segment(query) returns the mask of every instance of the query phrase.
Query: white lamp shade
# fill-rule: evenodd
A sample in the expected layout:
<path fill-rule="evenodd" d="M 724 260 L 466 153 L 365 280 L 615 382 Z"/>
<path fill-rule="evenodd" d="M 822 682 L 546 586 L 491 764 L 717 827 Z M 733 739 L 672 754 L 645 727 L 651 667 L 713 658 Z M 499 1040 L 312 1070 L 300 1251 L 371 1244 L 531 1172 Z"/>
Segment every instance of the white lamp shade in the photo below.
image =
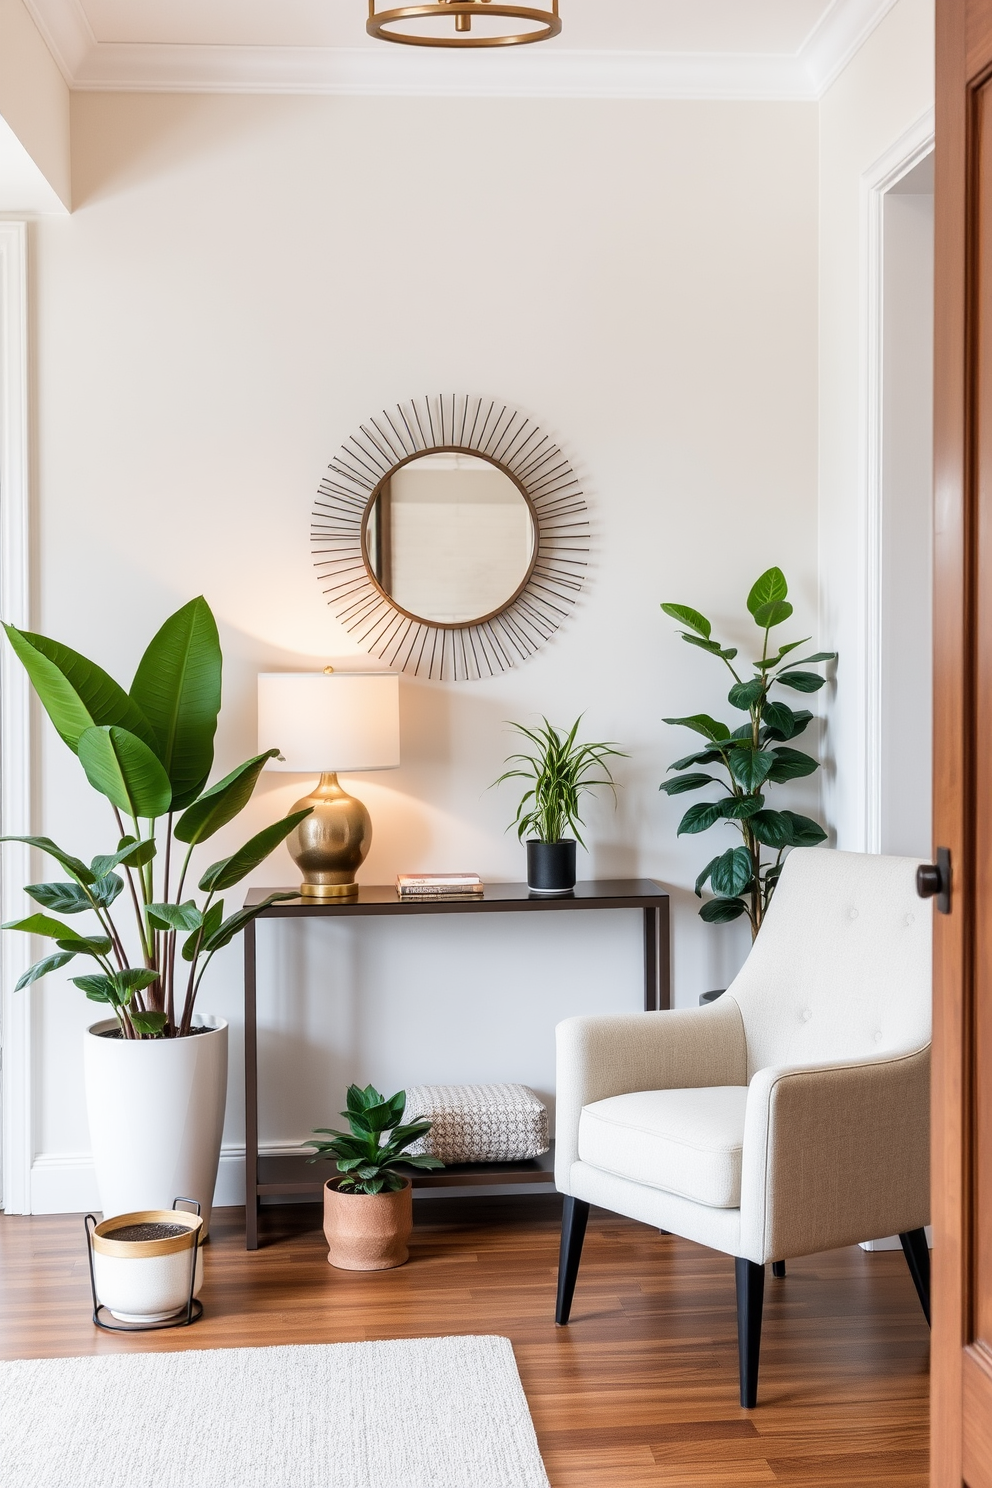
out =
<path fill-rule="evenodd" d="M 400 762 L 398 690 L 398 675 L 389 672 L 271 673 L 258 675 L 258 751 L 278 746 L 284 759 L 268 761 L 266 768 L 279 771 L 310 774 L 334 771 L 355 772 L 396 768 Z"/>

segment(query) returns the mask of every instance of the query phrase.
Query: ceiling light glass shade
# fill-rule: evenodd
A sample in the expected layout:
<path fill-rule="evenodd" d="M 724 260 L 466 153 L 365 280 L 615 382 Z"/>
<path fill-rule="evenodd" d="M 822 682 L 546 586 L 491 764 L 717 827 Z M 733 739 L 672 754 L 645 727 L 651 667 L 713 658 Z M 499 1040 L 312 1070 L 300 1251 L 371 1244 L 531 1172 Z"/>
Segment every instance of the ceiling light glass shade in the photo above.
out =
<path fill-rule="evenodd" d="M 499 3 L 499 0 L 432 0 L 428 3 L 376 10 L 376 0 L 369 0 L 368 34 L 375 38 L 408 45 L 456 48 L 477 48 L 526 44 L 546 40 L 558 35 L 561 29 L 557 0 L 543 7 Z"/>
<path fill-rule="evenodd" d="M 360 772 L 395 768 L 400 764 L 398 675 L 386 672 L 272 673 L 258 675 L 258 733 L 259 751 L 278 746 L 284 758 L 267 762 L 267 769 L 291 773 Z"/>

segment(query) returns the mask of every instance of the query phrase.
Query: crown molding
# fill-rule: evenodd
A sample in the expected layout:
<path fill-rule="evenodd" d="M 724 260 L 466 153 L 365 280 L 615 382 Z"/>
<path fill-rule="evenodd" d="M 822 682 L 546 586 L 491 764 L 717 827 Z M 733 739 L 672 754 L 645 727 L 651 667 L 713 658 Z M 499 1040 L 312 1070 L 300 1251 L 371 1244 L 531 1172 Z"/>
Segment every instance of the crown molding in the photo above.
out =
<path fill-rule="evenodd" d="M 814 101 L 827 89 L 896 0 L 835 0 L 797 52 L 768 54 L 638 52 L 529 48 L 458 54 L 437 50 L 390 47 L 330 48 L 101 43 L 93 35 L 80 0 L 24 0 L 72 90 L 103 91 L 319 94 L 350 96 L 490 97 Z"/>

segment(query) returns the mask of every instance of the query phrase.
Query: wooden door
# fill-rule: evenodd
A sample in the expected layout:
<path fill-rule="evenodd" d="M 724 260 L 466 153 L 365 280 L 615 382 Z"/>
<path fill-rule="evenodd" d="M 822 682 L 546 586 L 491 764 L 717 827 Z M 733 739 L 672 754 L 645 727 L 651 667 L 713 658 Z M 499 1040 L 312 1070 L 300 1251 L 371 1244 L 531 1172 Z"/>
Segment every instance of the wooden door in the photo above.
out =
<path fill-rule="evenodd" d="M 936 913 L 933 1120 L 933 1219 L 932 1485 L 936 1488 L 992 1488 L 992 0 L 937 0 L 935 463 L 935 759 L 934 845 L 950 849 L 952 890 L 949 913 Z"/>

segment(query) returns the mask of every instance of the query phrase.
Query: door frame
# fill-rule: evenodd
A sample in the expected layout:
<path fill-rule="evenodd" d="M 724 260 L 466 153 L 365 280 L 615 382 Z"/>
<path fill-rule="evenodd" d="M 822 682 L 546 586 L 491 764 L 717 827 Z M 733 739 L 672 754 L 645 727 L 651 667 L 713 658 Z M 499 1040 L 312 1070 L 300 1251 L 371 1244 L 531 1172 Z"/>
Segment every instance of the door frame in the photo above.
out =
<path fill-rule="evenodd" d="M 935 113 L 931 107 L 918 119 L 861 175 L 862 270 L 861 345 L 861 403 L 860 506 L 859 519 L 861 562 L 861 690 L 863 714 L 861 734 L 861 851 L 881 853 L 882 821 L 882 520 L 883 464 L 884 200 L 887 193 L 935 149 Z"/>
<path fill-rule="evenodd" d="M 0 617 L 21 627 L 29 622 L 30 575 L 29 386 L 28 333 L 28 228 L 24 222 L 0 221 Z M 33 1154 L 32 999 L 12 991 L 18 978 L 31 962 L 33 937 L 4 935 L 0 937 L 0 1061 L 2 1140 L 2 1203 L 6 1212 L 29 1213 L 31 1166 Z M 0 828 L 3 834 L 28 835 L 31 818 L 30 721 L 30 686 L 24 670 L 5 641 L 0 648 Z M 30 880 L 31 850 L 22 843 L 6 843 L 0 863 L 0 913 L 5 920 L 20 916 L 24 903 L 23 885 Z"/>

